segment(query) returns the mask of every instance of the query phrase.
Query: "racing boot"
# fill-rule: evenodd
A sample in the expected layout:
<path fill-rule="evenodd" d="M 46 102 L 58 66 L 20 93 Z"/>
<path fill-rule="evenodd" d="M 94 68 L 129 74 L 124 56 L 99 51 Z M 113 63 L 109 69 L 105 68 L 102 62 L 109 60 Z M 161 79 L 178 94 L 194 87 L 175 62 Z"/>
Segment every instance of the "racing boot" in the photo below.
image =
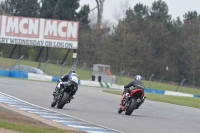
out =
<path fill-rule="evenodd" d="M 75 95 L 77 90 L 76 91 L 72 91 L 72 93 L 71 93 L 69 98 L 70 100 L 75 98 L 74 95 Z"/>
<path fill-rule="evenodd" d="M 70 96 L 66 103 L 70 103 L 71 99 L 72 99 L 76 98 L 72 95 L 73 96 Z"/>
<path fill-rule="evenodd" d="M 69 97 L 70 100 L 75 98 L 73 95 Z"/>

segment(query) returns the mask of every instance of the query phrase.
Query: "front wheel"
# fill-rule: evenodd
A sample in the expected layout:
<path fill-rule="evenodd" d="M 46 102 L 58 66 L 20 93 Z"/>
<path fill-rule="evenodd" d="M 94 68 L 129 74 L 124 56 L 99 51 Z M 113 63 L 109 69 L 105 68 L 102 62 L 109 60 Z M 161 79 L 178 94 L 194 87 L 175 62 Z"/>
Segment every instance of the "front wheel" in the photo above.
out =
<path fill-rule="evenodd" d="M 58 103 L 57 108 L 62 109 L 66 103 L 69 98 L 69 94 L 66 92 L 65 91 L 62 98 Z"/>
<path fill-rule="evenodd" d="M 130 105 L 128 106 L 125 112 L 126 115 L 131 115 L 133 111 L 136 107 L 137 103 L 136 99 L 132 98 Z"/>

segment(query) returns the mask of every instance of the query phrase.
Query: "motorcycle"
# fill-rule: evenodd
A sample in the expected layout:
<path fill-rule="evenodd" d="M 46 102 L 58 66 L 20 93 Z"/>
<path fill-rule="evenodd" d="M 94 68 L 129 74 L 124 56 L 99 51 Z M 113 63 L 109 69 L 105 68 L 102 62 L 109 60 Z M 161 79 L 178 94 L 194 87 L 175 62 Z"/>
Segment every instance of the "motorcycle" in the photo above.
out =
<path fill-rule="evenodd" d="M 121 113 L 124 111 L 126 115 L 131 115 L 134 110 L 139 108 L 140 105 L 145 101 L 146 97 L 144 95 L 144 88 L 141 86 L 136 86 L 135 89 L 134 89 L 130 92 L 129 96 L 127 96 L 123 95 L 120 106 L 118 109 L 118 113 L 120 114 Z"/>
<path fill-rule="evenodd" d="M 76 89 L 76 84 L 72 81 L 73 82 L 69 82 L 66 84 L 62 84 L 64 83 L 60 82 L 60 89 L 56 89 L 56 91 L 54 95 L 53 100 L 51 103 L 51 107 L 55 107 L 57 105 L 58 110 L 59 109 L 62 109 L 63 108 L 65 104 L 70 103 L 71 99 L 71 97 L 70 99 L 72 91 L 76 91 L 77 87 Z"/>

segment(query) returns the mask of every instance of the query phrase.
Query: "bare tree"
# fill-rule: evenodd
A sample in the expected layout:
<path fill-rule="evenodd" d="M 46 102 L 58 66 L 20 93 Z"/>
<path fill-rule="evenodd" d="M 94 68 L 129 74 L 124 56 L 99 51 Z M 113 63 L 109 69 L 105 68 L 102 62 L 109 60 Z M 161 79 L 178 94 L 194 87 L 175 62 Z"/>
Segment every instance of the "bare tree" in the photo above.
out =
<path fill-rule="evenodd" d="M 97 24 L 97 29 L 100 29 L 101 27 L 102 18 L 103 10 L 103 5 L 105 1 L 106 0 L 96 0 L 98 13 Z"/>
<path fill-rule="evenodd" d="M 130 0 L 126 0 L 126 1 L 120 3 L 120 8 L 119 9 L 121 10 L 118 10 L 118 8 L 116 6 L 113 12 L 113 15 L 114 19 L 118 20 L 116 21 L 121 21 L 119 20 L 126 17 L 126 12 L 129 8 L 130 2 Z"/>

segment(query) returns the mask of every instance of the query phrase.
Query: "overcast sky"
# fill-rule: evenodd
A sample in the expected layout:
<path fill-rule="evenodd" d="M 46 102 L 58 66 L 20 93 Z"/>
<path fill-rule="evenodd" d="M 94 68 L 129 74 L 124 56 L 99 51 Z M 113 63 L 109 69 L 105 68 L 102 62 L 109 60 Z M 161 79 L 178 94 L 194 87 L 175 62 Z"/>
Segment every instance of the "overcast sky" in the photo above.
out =
<path fill-rule="evenodd" d="M 200 0 L 162 0 L 165 1 L 167 3 L 169 10 L 169 14 L 172 15 L 172 18 L 175 19 L 179 16 L 182 20 L 183 18 L 183 14 L 184 14 L 189 11 L 194 11 L 194 10 L 198 12 L 199 15 L 200 11 Z M 106 19 L 114 22 L 115 20 L 115 18 L 113 16 L 114 11 L 117 9 L 120 11 L 120 4 L 127 0 L 105 0 L 104 5 L 104 10 L 103 15 L 104 19 Z M 130 6 L 132 8 L 138 3 L 140 2 L 141 3 L 148 6 L 149 7 L 151 7 L 153 2 L 158 0 L 129 0 Z M 95 7 L 96 7 L 96 0 L 80 0 L 80 5 L 89 4 L 91 9 Z"/>
<path fill-rule="evenodd" d="M 182 20 L 183 18 L 183 14 L 184 14 L 189 11 L 194 11 L 194 10 L 198 12 L 199 15 L 200 11 L 200 0 L 162 0 L 165 1 L 167 3 L 169 10 L 169 14 L 172 15 L 172 18 L 175 19 L 179 16 Z M 113 15 L 116 10 L 120 11 L 121 3 L 125 3 L 126 0 L 105 0 L 104 6 L 104 10 L 103 15 L 104 19 L 109 20 L 112 22 L 116 21 L 116 20 Z M 151 7 L 152 3 L 158 0 L 128 0 L 129 1 L 129 6 L 132 8 L 139 2 L 150 7 Z M 95 7 L 96 7 L 96 0 L 80 0 L 80 5 L 89 4 L 91 9 Z M 5 0 L 0 0 L 0 2 L 3 1 Z M 95 9 L 94 12 L 96 11 Z"/>

